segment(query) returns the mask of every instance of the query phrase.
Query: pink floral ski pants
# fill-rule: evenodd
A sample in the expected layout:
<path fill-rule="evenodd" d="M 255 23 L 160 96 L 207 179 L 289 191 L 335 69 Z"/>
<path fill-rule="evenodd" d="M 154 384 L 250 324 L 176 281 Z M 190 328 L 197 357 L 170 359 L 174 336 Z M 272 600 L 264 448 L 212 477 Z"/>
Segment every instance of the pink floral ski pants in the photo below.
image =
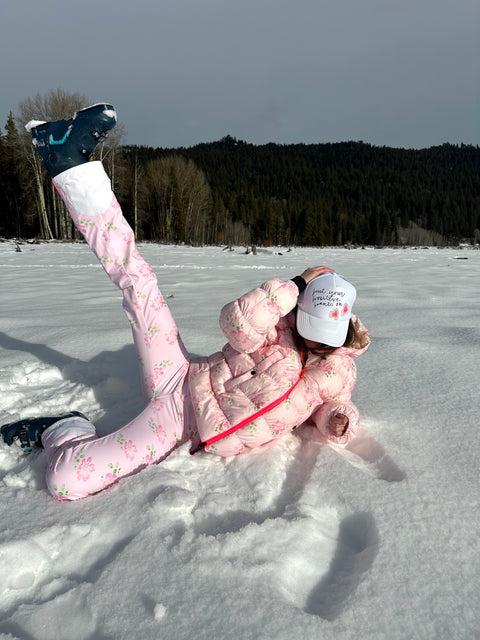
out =
<path fill-rule="evenodd" d="M 116 481 L 166 457 L 173 449 L 196 434 L 194 418 L 186 387 L 186 376 L 189 365 L 189 357 L 179 337 L 175 323 L 157 285 L 157 281 L 150 266 L 144 261 L 135 247 L 134 234 L 124 217 L 100 162 L 91 162 L 68 170 L 55 177 L 54 184 L 65 202 L 75 224 L 111 279 L 123 292 L 123 306 L 132 327 L 133 337 L 140 363 L 146 407 L 136 418 L 112 434 L 99 438 L 90 422 L 79 417 L 63 419 L 44 432 L 42 440 L 48 459 L 46 479 L 50 492 L 60 500 L 75 500 L 97 492 Z"/>

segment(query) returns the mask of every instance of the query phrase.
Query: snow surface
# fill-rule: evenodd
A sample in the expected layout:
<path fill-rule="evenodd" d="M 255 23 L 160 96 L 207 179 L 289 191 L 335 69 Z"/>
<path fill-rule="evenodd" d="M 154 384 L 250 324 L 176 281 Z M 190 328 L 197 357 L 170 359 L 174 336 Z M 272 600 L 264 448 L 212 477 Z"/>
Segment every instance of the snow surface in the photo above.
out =
<path fill-rule="evenodd" d="M 226 460 L 202 453 L 192 456 L 184 446 L 159 465 L 152 466 L 97 495 L 75 503 L 59 503 L 48 494 L 44 480 L 45 461 L 41 449 L 24 456 L 18 447 L 0 446 L 0 637 L 26 640 L 219 639 L 471 639 L 480 637 L 478 425 L 480 251 L 447 249 L 369 250 L 259 249 L 257 256 L 215 247 L 201 248 L 143 245 L 139 249 L 154 267 L 188 348 L 195 355 L 217 351 L 224 343 L 218 324 L 218 310 L 226 302 L 272 276 L 292 277 L 313 264 L 328 264 L 357 284 L 356 311 L 371 331 L 372 348 L 358 360 L 359 380 L 353 397 L 363 416 L 364 434 L 343 453 L 321 443 L 313 430 L 304 429 L 250 454 Z M 142 409 L 136 359 L 119 295 L 84 244 L 24 244 L 17 253 L 13 241 L 0 244 L 1 287 L 0 292 L 0 421 L 76 409 L 88 414 L 103 435 L 125 423 Z"/>

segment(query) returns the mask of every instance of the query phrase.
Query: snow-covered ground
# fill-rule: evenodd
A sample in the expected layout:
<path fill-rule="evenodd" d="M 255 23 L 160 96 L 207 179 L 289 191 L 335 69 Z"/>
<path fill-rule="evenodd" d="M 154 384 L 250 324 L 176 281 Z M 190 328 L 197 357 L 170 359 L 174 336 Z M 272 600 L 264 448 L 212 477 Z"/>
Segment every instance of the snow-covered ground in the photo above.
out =
<path fill-rule="evenodd" d="M 304 429 L 253 453 L 226 460 L 202 453 L 190 457 L 188 447 L 181 448 L 160 465 L 152 466 L 97 495 L 75 503 L 59 503 L 48 494 L 44 481 L 45 461 L 41 449 L 29 455 L 0 443 L 0 637 L 27 640 L 192 640 L 374 639 L 467 640 L 480 637 L 479 457 L 480 251 L 447 249 L 367 250 L 326 249 L 260 250 L 256 256 L 214 247 L 204 248 L 140 245 L 140 250 L 155 269 L 189 351 L 195 355 L 216 352 L 224 343 L 217 319 L 222 304 L 274 275 L 287 279 L 313 264 L 328 264 L 357 284 L 358 298 L 355 309 L 370 330 L 373 346 L 358 360 L 359 380 L 353 397 L 363 416 L 364 434 L 343 454 L 318 442 L 315 432 Z M 21 253 L 8 241 L 0 245 L 0 423 L 24 416 L 79 410 L 89 415 L 103 435 L 125 423 L 142 409 L 137 364 L 119 294 L 84 244 L 23 244 Z"/>

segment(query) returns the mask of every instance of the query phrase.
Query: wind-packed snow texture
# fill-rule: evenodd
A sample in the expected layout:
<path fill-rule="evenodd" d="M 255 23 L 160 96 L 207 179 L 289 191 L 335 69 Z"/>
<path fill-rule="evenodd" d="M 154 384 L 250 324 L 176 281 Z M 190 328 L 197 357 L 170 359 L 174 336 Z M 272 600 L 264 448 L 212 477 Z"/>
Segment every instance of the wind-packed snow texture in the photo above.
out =
<path fill-rule="evenodd" d="M 218 310 L 226 302 L 273 276 L 289 279 L 310 265 L 328 264 L 354 282 L 359 292 L 355 310 L 370 330 L 373 346 L 358 361 L 359 380 L 353 397 L 363 416 L 363 435 L 343 453 L 321 443 L 315 431 L 304 429 L 250 454 L 226 460 L 202 453 L 190 456 L 188 447 L 97 495 L 75 503 L 59 503 L 47 493 L 44 480 L 45 461 L 42 450 L 24 456 L 17 446 L 0 445 L 0 637 L 26 640 L 223 639 L 247 640 L 470 639 L 480 637 L 479 536 L 479 424 L 480 251 L 447 249 L 367 250 L 325 249 L 261 250 L 255 255 L 213 247 L 204 248 L 140 245 L 139 249 L 153 266 L 191 354 L 213 353 L 225 343 L 218 327 Z M 85 244 L 24 244 L 18 253 L 13 242 L 0 243 L 1 286 L 0 291 L 0 421 L 77 409 L 89 415 L 103 435 L 125 423 L 142 409 L 136 359 L 120 297 Z"/>

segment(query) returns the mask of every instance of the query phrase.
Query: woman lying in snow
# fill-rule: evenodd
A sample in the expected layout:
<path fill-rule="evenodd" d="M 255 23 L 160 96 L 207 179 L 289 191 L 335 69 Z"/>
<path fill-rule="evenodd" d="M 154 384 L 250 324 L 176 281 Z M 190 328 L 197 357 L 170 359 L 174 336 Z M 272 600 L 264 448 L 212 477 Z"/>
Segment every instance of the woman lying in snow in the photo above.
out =
<path fill-rule="evenodd" d="M 44 447 L 48 458 L 47 485 L 52 494 L 61 500 L 74 500 L 92 494 L 151 463 L 159 462 L 180 444 L 192 439 L 192 452 L 201 449 L 224 456 L 232 456 L 274 440 L 310 420 L 328 439 L 346 445 L 355 435 L 359 419 L 358 411 L 349 399 L 356 381 L 355 358 L 368 349 L 368 332 L 351 310 L 357 294 L 352 284 L 325 266 L 312 267 L 287 282 L 274 278 L 223 307 L 219 323 L 228 341 L 220 353 L 191 360 L 179 337 L 176 325 L 158 288 L 156 278 L 135 247 L 134 236 L 119 207 L 101 162 L 86 162 L 97 144 L 116 123 L 116 113 L 111 105 L 99 104 L 77 112 L 72 119 L 46 123 L 33 121 L 27 125 L 37 150 L 74 222 L 108 274 L 123 293 L 123 307 L 129 319 L 139 359 L 146 406 L 133 421 L 108 436 L 98 438 L 94 425 L 76 411 L 61 417 L 21 421 L 2 427 L 2 435 L 8 444 L 18 437 L 27 450 L 32 442 Z"/>

